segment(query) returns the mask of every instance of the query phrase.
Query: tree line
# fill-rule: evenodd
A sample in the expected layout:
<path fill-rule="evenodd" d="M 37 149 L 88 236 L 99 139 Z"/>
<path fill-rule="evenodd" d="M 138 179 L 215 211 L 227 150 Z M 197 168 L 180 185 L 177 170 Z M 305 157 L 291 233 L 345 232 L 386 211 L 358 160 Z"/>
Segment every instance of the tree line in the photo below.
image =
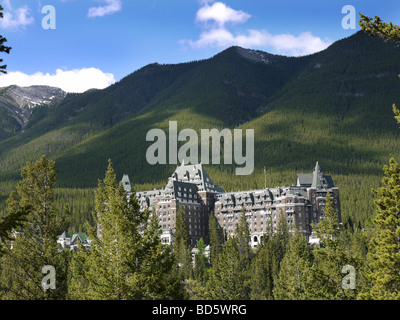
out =
<path fill-rule="evenodd" d="M 178 210 L 173 245 L 161 244 L 161 231 L 157 216 L 148 210 L 141 211 L 134 192 L 129 196 L 117 179 L 110 159 L 104 180 L 99 180 L 95 195 L 95 207 L 92 213 L 94 224 L 86 222 L 85 227 L 91 241 L 89 250 L 79 243 L 79 250 L 61 249 L 57 242 L 58 236 L 64 231 L 71 219 L 71 214 L 67 208 L 59 210 L 55 204 L 54 186 L 57 178 L 54 162 L 43 156 L 39 160 L 24 167 L 21 173 L 22 179 L 7 200 L 6 215 L 0 222 L 1 249 L 0 266 L 0 299 L 36 300 L 45 299 L 70 300 L 155 300 L 167 299 L 224 300 L 272 299 L 281 300 L 307 300 L 400 299 L 399 250 L 400 243 L 397 238 L 400 222 L 398 211 L 400 200 L 400 168 L 393 158 L 385 169 L 383 186 L 375 190 L 376 215 L 370 229 L 350 232 L 341 226 L 331 198 L 328 193 L 323 219 L 312 228 L 323 245 L 311 247 L 305 236 L 296 229 L 290 230 L 283 212 L 280 213 L 276 233 L 270 227 L 257 248 L 251 249 L 249 228 L 244 212 L 233 236 L 225 238 L 212 212 L 209 219 L 210 249 L 207 253 L 203 238 L 199 242 L 195 252 L 191 251 L 188 226 L 183 207 Z M 49 266 L 54 270 L 54 287 L 44 285 L 43 268 Z"/>

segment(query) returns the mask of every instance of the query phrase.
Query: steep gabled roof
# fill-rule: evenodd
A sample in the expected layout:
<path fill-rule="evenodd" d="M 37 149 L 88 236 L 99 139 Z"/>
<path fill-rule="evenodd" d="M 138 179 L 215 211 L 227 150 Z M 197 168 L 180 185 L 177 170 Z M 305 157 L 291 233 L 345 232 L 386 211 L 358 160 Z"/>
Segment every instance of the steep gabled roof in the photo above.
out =
<path fill-rule="evenodd" d="M 333 176 L 325 175 L 324 176 L 323 171 L 319 165 L 318 161 L 317 160 L 314 170 L 312 174 L 298 174 L 297 177 L 297 186 L 302 187 L 310 187 L 318 189 L 329 189 L 335 187 L 332 177 Z"/>
<path fill-rule="evenodd" d="M 218 193 L 225 192 L 222 188 L 217 185 L 215 185 L 209 176 L 202 164 L 186 165 L 183 163 L 179 166 L 178 166 L 172 175 L 170 180 L 167 184 L 166 188 L 172 188 L 172 181 L 175 180 L 195 184 L 199 191 L 217 192 Z"/>

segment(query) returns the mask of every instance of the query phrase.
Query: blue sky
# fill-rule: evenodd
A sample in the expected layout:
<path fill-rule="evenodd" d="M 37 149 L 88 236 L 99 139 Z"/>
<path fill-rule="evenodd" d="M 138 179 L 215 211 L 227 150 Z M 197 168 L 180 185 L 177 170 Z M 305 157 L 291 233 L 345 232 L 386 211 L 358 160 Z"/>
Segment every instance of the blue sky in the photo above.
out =
<path fill-rule="evenodd" d="M 233 44 L 283 55 L 304 55 L 322 50 L 335 41 L 349 36 L 360 30 L 358 23 L 355 29 L 343 29 L 342 24 L 343 15 L 342 8 L 346 5 L 351 5 L 359 12 L 372 16 L 378 15 L 384 20 L 400 25 L 400 7 L 397 0 L 386 1 L 366 0 L 229 0 L 212 1 L 200 0 L 0 0 L 0 4 L 4 7 L 4 18 L 0 20 L 0 34 L 7 38 L 7 44 L 13 48 L 9 55 L 0 55 L 8 66 L 8 74 L 0 77 L 0 87 L 12 84 L 24 85 L 43 84 L 61 87 L 66 91 L 81 92 L 92 87 L 103 88 L 150 63 L 176 63 L 209 58 Z M 41 22 L 46 15 L 41 8 L 50 4 L 55 10 L 55 29 L 44 29 Z"/>

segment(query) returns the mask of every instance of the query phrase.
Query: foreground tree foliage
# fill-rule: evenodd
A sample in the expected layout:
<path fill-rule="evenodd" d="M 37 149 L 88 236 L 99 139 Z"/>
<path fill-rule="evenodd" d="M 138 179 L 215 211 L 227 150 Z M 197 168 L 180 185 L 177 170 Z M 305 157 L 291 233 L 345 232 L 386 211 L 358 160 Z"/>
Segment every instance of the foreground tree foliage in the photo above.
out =
<path fill-rule="evenodd" d="M 210 279 L 207 284 L 207 298 L 214 300 L 233 300 L 248 299 L 248 294 L 247 275 L 246 270 L 243 270 L 241 263 L 240 251 L 238 238 L 234 236 L 233 237 L 229 236 L 217 261 L 211 272 Z"/>
<path fill-rule="evenodd" d="M 374 19 L 368 16 L 364 15 L 360 13 L 360 17 L 359 24 L 363 30 L 367 32 L 372 36 L 378 35 L 379 36 L 392 41 L 396 41 L 400 40 L 400 26 L 396 25 L 391 22 L 387 23 L 382 21 L 378 15 Z"/>
<path fill-rule="evenodd" d="M 314 256 L 313 264 L 310 270 L 310 275 L 311 279 L 307 292 L 308 299 L 341 300 L 355 299 L 355 291 L 344 288 L 342 282 L 345 275 L 342 272 L 343 268 L 348 265 L 355 268 L 355 262 L 348 250 L 346 249 L 343 237 L 341 235 L 341 226 L 338 219 L 337 212 L 334 210 L 333 201 L 329 193 L 327 193 L 326 200 L 323 212 L 323 217 L 317 225 L 313 225 L 313 229 L 321 242 L 322 248 L 315 247 L 313 252 Z"/>
<path fill-rule="evenodd" d="M 17 212 L 19 213 L 10 214 L 6 217 L 0 217 L 0 253 L 2 253 L 2 246 L 1 239 L 5 240 L 10 238 L 10 231 L 15 228 L 19 226 L 21 221 L 22 217 L 26 212 Z M 4 45 L 7 39 L 0 34 L 0 52 L 4 52 L 8 54 L 10 51 L 12 48 Z M 0 65 L 0 73 L 6 73 L 6 65 Z M 3 12 L 4 8 L 0 4 L 0 18 L 3 18 Z M 0 59 L 0 63 L 2 63 L 4 59 Z"/>
<path fill-rule="evenodd" d="M 117 300 L 132 299 L 163 299 L 175 297 L 178 289 L 175 279 L 169 277 L 173 264 L 173 257 L 168 246 L 162 246 L 160 238 L 160 230 L 158 224 L 158 219 L 147 210 L 141 212 L 134 193 L 129 197 L 122 185 L 118 184 L 110 160 L 104 181 L 99 181 L 98 188 L 96 192 L 96 204 L 93 218 L 97 224 L 97 230 L 88 224 L 87 228 L 91 242 L 90 250 L 85 250 L 82 245 L 78 252 L 74 254 L 69 292 L 71 299 Z"/>
<path fill-rule="evenodd" d="M 301 300 L 308 299 L 307 291 L 310 286 L 309 282 L 310 280 L 309 274 L 313 261 L 313 255 L 305 237 L 296 229 L 294 235 L 290 238 L 288 250 L 283 259 L 280 266 L 279 275 L 273 290 L 275 299 L 280 300 Z"/>
<path fill-rule="evenodd" d="M 18 228 L 22 228 L 23 223 L 26 219 L 26 216 L 30 210 L 29 205 L 20 211 L 8 213 L 5 217 L 0 217 L 0 255 L 4 253 L 3 247 L 6 241 L 13 240 L 12 231 Z"/>
<path fill-rule="evenodd" d="M 14 229 L 13 238 L 6 242 L 5 252 L 2 262 L 0 283 L 4 299 L 65 299 L 67 295 L 68 254 L 64 252 L 59 252 L 57 241 L 59 235 L 66 229 L 69 215 L 69 211 L 59 212 L 54 205 L 54 187 L 57 176 L 54 161 L 48 161 L 44 155 L 40 160 L 32 164 L 28 163 L 21 171 L 22 181 L 18 182 L 17 192 L 12 192 L 7 202 L 7 212 L 10 216 L 19 215 L 22 211 L 25 215 L 25 220 L 21 224 L 21 228 Z M 41 269 L 46 266 L 54 267 L 56 274 L 56 288 L 51 290 L 45 290 L 41 283 L 44 277 Z"/>
<path fill-rule="evenodd" d="M 379 197 L 374 202 L 376 206 L 376 214 L 373 220 L 374 232 L 370 245 L 370 249 L 368 253 L 368 263 L 369 271 L 366 278 L 370 281 L 370 287 L 359 295 L 359 299 L 400 299 L 400 221 L 399 217 L 400 213 L 400 169 L 398 164 L 394 158 L 390 158 L 389 165 L 384 166 L 385 177 L 382 180 L 383 186 L 377 189 L 371 190 Z M 372 36 L 377 35 L 390 41 L 397 42 L 400 40 L 400 26 L 384 22 L 377 16 L 373 21 L 370 17 L 360 14 L 361 18 L 359 23 L 362 28 Z M 394 104 L 393 109 L 396 121 L 400 124 L 400 112 Z"/>
<path fill-rule="evenodd" d="M 385 185 L 373 191 L 380 197 L 375 202 L 377 209 L 377 214 L 373 220 L 374 226 L 374 236 L 371 241 L 369 255 L 368 253 L 370 272 L 367 276 L 370 281 L 372 286 L 367 293 L 360 294 L 360 299 L 383 299 L 387 300 L 400 299 L 400 170 L 399 166 L 395 160 L 391 158 L 390 165 L 384 167 L 385 176 L 382 181 Z"/>
<path fill-rule="evenodd" d="M 6 38 L 1 35 L 0 36 L 0 52 L 4 52 L 8 54 L 10 53 L 11 47 L 6 46 L 4 45 L 7 40 Z M 0 74 L 3 73 L 7 73 L 6 71 L 7 65 L 0 65 Z M 0 18 L 3 18 L 3 12 L 4 8 L 0 5 Z M 0 63 L 2 63 L 4 59 L 0 59 Z"/>
<path fill-rule="evenodd" d="M 210 264 L 212 264 L 216 263 L 218 256 L 221 251 L 224 240 L 222 229 L 219 228 L 217 220 L 213 212 L 211 212 L 209 218 L 209 226 L 210 248 Z"/>
<path fill-rule="evenodd" d="M 49 161 L 43 156 L 38 162 L 27 165 L 22 171 L 22 180 L 7 201 L 7 213 L 11 216 L 25 212 L 25 218 L 20 229 L 15 229 L 4 242 L 5 253 L 1 259 L 0 272 L 0 294 L 2 299 L 88 299 L 92 300 L 155 299 L 217 299 L 221 300 L 272 299 L 284 300 L 317 299 L 363 299 L 399 299 L 399 246 L 400 168 L 393 159 L 385 170 L 384 186 L 376 191 L 377 214 L 373 222 L 371 246 L 365 248 L 367 241 L 362 232 L 356 230 L 351 238 L 351 243 L 346 243 L 348 235 L 340 224 L 329 193 L 325 202 L 323 219 L 313 227 L 323 247 L 310 248 L 304 235 L 296 229 L 289 229 L 286 215 L 280 210 L 277 227 L 267 220 L 267 232 L 255 250 L 250 247 L 250 235 L 246 215 L 243 211 L 234 233 L 223 243 L 217 226 L 210 222 L 210 233 L 217 248 L 210 263 L 203 239 L 199 240 L 197 253 L 192 258 L 188 228 L 183 206 L 179 209 L 177 218 L 176 241 L 172 247 L 161 243 L 158 217 L 147 210 L 141 211 L 134 192 L 130 196 L 118 182 L 110 160 L 104 181 L 99 181 L 95 196 L 95 208 L 92 218 L 97 225 L 86 224 L 91 246 L 88 251 L 81 243 L 77 252 L 61 251 L 56 238 L 66 229 L 70 215 L 68 211 L 59 212 L 54 205 L 54 187 L 57 176 L 54 161 Z M 56 288 L 45 290 L 42 283 L 44 276 L 41 271 L 44 266 L 54 266 L 56 273 Z M 355 268 L 355 287 L 346 287 L 343 281 L 346 274 L 342 271 L 345 266 Z M 364 259 L 368 250 L 368 266 Z"/>
<path fill-rule="evenodd" d="M 185 291 L 185 279 L 191 279 L 193 276 L 193 267 L 191 250 L 190 245 L 189 227 L 185 211 L 184 205 L 181 205 L 177 212 L 176 219 L 176 226 L 174 235 L 173 252 L 175 264 L 174 263 L 173 274 L 174 278 L 179 282 L 181 287 L 180 291 L 183 292 Z"/>

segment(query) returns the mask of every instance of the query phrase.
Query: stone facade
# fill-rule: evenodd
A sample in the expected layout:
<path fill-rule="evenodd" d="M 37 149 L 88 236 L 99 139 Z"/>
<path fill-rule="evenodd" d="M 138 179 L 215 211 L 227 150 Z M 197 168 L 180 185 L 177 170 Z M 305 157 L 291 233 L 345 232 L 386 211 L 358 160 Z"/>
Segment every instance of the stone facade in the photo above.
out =
<path fill-rule="evenodd" d="M 317 223 L 323 216 L 326 194 L 330 192 L 340 222 L 341 217 L 340 208 L 339 189 L 334 185 L 332 177 L 324 175 L 317 161 L 313 174 L 297 174 L 297 186 L 271 188 L 256 190 L 232 192 L 226 192 L 220 187 L 214 184 L 201 164 L 195 165 L 184 165 L 178 166 L 168 181 L 165 188 L 161 190 L 143 191 L 136 194 L 142 210 L 147 209 L 151 210 L 157 214 L 163 232 L 162 237 L 163 243 L 172 244 L 176 220 L 176 215 L 180 207 L 183 206 L 189 227 L 189 234 L 194 247 L 201 237 L 207 244 L 209 240 L 208 227 L 209 214 L 213 212 L 220 226 L 226 235 L 233 235 L 241 213 L 244 212 L 248 221 L 251 237 L 251 246 L 255 248 L 269 228 L 276 232 L 280 212 L 282 212 L 291 230 L 295 227 L 309 237 L 312 232 L 312 222 Z M 125 188 L 130 191 L 129 177 L 125 174 L 122 181 Z"/>

